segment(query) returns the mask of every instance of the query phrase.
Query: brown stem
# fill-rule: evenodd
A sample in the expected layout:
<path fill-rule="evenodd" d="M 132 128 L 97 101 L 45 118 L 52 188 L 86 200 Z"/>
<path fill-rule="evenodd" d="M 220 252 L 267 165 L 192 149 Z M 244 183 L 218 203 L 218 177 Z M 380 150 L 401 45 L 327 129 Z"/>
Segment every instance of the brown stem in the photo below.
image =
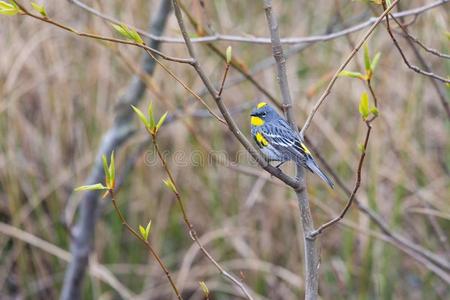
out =
<path fill-rule="evenodd" d="M 221 84 L 218 92 L 217 97 L 220 98 L 222 94 L 224 87 L 225 82 L 230 66 L 229 62 L 228 64 L 227 62 L 225 69 L 224 74 L 222 78 Z"/>
<path fill-rule="evenodd" d="M 226 122 L 213 111 L 205 101 L 204 99 L 197 94 L 191 89 L 180 79 L 166 66 L 159 61 L 151 52 L 146 50 L 147 54 L 153 58 L 167 73 L 179 83 L 181 84 L 184 89 L 185 89 L 205 106 L 205 107 L 211 114 L 213 116 L 220 122 L 224 124 L 226 124 Z"/>
<path fill-rule="evenodd" d="M 355 184 L 348 201 L 346 205 L 339 215 L 331 220 L 323 224 L 314 231 L 308 236 L 309 239 L 313 239 L 324 231 L 338 222 L 343 219 L 352 204 L 356 194 L 361 185 L 362 169 L 364 161 L 366 154 L 368 144 L 372 128 L 369 120 L 365 122 L 367 129 L 365 137 L 364 144 L 361 155 L 359 161 L 357 171 L 357 176 Z"/>
<path fill-rule="evenodd" d="M 372 128 L 371 122 L 376 119 L 377 115 L 373 115 L 371 118 L 364 120 L 367 128 L 362 150 L 359 160 L 357 170 L 357 176 L 356 180 L 355 185 L 344 208 L 338 216 L 327 222 L 323 224 L 308 236 L 308 238 L 313 239 L 324 231 L 338 222 L 343 219 L 354 201 L 356 194 L 359 189 L 361 184 L 362 174 L 362 169 L 363 165 L 366 155 L 368 144 Z M 375 108 L 378 108 L 378 102 L 377 97 L 372 86 L 370 75 L 366 82 L 369 90 L 374 101 Z"/>

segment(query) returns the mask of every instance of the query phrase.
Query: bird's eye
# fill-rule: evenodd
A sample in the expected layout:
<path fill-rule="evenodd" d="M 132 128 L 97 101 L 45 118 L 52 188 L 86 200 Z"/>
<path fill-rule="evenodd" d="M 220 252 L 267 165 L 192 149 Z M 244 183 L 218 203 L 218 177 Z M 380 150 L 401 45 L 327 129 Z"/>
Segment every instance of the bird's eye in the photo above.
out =
<path fill-rule="evenodd" d="M 260 116 L 265 117 L 266 115 L 266 113 L 264 112 L 260 114 L 262 115 Z"/>

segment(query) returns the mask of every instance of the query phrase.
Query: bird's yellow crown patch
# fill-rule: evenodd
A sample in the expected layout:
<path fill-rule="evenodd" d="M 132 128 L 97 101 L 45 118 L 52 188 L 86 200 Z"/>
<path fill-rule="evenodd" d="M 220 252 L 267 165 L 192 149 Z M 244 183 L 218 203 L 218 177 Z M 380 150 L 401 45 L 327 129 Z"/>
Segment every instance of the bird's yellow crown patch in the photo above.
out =
<path fill-rule="evenodd" d="M 267 103 L 265 102 L 261 102 L 257 104 L 257 108 L 259 109 L 267 105 Z"/>
<path fill-rule="evenodd" d="M 262 126 L 265 122 L 264 120 L 256 116 L 252 116 L 251 119 L 251 125 L 256 126 Z"/>

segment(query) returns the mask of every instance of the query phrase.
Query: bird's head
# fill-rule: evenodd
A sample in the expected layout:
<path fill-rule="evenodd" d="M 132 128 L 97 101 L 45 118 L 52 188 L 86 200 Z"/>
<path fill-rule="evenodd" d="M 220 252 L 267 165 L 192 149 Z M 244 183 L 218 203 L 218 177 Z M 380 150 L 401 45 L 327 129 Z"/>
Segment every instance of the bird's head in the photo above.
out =
<path fill-rule="evenodd" d="M 277 119 L 278 115 L 278 113 L 270 106 L 266 103 L 265 102 L 261 102 L 257 104 L 256 108 L 253 109 L 250 115 L 251 115 L 251 125 L 254 126 L 261 126 L 270 121 L 273 120 Z"/>

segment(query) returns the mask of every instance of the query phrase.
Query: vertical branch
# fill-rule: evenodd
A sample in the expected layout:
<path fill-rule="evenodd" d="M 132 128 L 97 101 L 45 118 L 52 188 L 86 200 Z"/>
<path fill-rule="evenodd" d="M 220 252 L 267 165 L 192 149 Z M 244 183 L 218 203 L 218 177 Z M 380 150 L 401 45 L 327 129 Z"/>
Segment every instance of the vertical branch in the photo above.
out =
<path fill-rule="evenodd" d="M 272 12 L 272 0 L 264 0 L 264 6 L 266 17 L 268 24 L 270 33 L 271 41 L 271 45 L 273 56 L 276 62 L 277 73 L 277 77 L 281 92 L 283 104 L 282 105 L 288 121 L 293 129 L 297 131 L 293 115 L 292 106 L 292 101 L 287 77 L 286 64 L 286 59 L 284 55 L 283 50 L 280 39 L 277 20 L 275 16 Z"/>
<path fill-rule="evenodd" d="M 88 265 L 88 258 L 93 246 L 95 227 L 98 214 L 98 204 L 99 194 L 95 191 L 89 191 L 84 194 L 81 200 L 79 216 L 76 224 L 73 230 L 73 235 L 70 250 L 73 256 L 66 271 L 60 299 L 65 300 L 81 299 L 82 284 L 86 269 Z M 132 122 L 132 118 L 133 112 L 129 109 L 130 105 L 138 103 L 142 97 L 145 91 L 145 84 L 135 75 L 131 80 L 125 92 L 120 98 L 116 110 L 116 114 L 114 124 L 103 137 L 102 141 L 97 153 L 95 163 L 87 180 L 87 184 L 99 182 L 103 179 L 103 167 L 101 157 L 104 154 L 108 155 L 115 149 L 119 148 L 131 135 L 133 129 Z M 164 30 L 167 19 L 171 9 L 170 0 L 161 0 L 159 7 L 152 19 L 151 30 L 154 34 L 160 36 Z M 155 61 L 145 54 L 142 61 L 143 67 L 148 74 L 152 74 L 155 68 Z M 150 46 L 153 48 L 159 48 L 160 42 L 151 39 Z"/>
<path fill-rule="evenodd" d="M 317 244 L 315 238 L 308 238 L 314 230 L 314 225 L 306 190 L 306 184 L 304 170 L 301 166 L 297 166 L 297 177 L 299 180 L 299 187 L 296 191 L 297 198 L 300 211 L 303 232 L 305 264 L 305 299 L 310 300 L 318 299 L 318 285 L 319 257 Z M 272 0 L 264 0 L 264 7 L 271 38 L 272 51 L 277 67 L 277 76 L 282 96 L 283 104 L 283 108 L 292 129 L 298 132 L 295 121 L 292 108 L 292 104 L 286 70 L 286 61 L 280 39 L 277 20 L 272 11 Z"/>

